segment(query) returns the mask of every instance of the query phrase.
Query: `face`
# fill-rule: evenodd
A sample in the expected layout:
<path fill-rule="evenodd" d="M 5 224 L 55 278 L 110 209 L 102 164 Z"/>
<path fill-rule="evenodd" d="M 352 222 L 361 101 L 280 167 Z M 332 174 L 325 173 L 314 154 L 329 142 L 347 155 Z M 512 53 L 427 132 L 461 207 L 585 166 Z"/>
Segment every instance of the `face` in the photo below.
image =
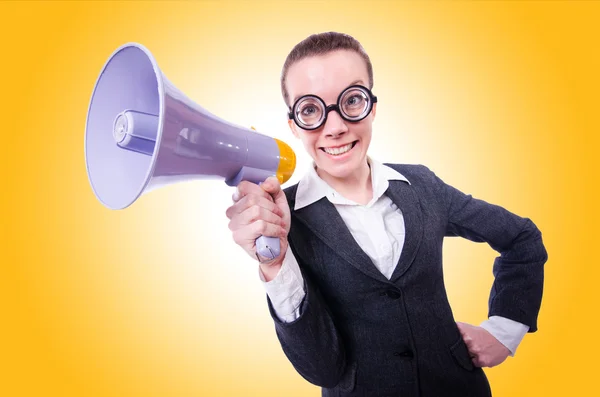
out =
<path fill-rule="evenodd" d="M 371 112 L 366 118 L 358 122 L 351 122 L 344 120 L 335 110 L 328 113 L 326 122 L 316 130 L 305 130 L 296 125 L 295 120 L 289 120 L 289 125 L 294 135 L 302 141 L 306 151 L 310 154 L 321 172 L 325 172 L 333 177 L 343 179 L 354 174 L 367 164 L 366 157 L 372 134 L 372 124 L 375 114 L 377 104 L 375 103 Z M 325 55 L 306 58 L 294 63 L 289 69 L 286 81 L 286 85 L 292 106 L 297 99 L 304 95 L 315 95 L 319 97 L 328 105 L 335 104 L 341 92 L 350 86 L 357 84 L 369 87 L 368 74 L 365 62 L 359 55 L 352 51 L 343 50 L 330 53 Z"/>

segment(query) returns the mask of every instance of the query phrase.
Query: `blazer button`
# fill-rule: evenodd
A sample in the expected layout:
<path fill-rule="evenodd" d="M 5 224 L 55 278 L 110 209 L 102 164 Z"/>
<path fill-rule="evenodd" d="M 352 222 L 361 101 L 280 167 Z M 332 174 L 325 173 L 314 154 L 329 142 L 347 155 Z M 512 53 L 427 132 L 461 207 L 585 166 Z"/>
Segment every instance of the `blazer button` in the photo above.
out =
<path fill-rule="evenodd" d="M 387 296 L 391 299 L 396 299 L 400 298 L 401 295 L 400 292 L 399 292 L 395 290 L 388 290 L 386 293 Z"/>

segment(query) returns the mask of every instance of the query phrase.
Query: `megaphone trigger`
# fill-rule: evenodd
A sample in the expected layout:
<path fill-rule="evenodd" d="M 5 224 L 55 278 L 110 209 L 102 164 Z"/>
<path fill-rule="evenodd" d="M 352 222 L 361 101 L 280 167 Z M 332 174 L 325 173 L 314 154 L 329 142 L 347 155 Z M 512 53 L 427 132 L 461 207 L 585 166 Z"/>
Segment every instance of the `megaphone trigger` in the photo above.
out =
<path fill-rule="evenodd" d="M 281 141 L 256 132 L 254 126 L 249 129 L 234 125 L 212 114 L 192 101 L 170 83 L 162 73 L 151 53 L 142 44 L 130 43 L 117 48 L 104 65 L 94 87 L 87 115 L 84 146 L 87 174 L 94 194 L 103 205 L 112 210 L 123 209 L 131 205 L 142 195 L 160 187 L 179 182 L 201 179 L 220 179 L 235 187 L 242 179 L 258 183 L 273 175 L 283 184 L 290 178 L 295 168 L 295 154 L 289 146 Z M 274 258 L 279 255 L 279 238 L 263 236 L 257 240 L 257 251 L 261 256 Z"/>

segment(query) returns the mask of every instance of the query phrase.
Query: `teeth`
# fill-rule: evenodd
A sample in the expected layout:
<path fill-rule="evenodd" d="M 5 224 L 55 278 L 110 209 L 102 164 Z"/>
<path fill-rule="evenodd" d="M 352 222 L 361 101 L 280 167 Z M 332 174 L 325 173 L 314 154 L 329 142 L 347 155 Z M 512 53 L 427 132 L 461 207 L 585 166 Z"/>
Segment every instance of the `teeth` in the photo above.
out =
<path fill-rule="evenodd" d="M 338 148 L 324 148 L 324 151 L 329 154 L 332 155 L 340 155 L 347 152 L 348 151 L 352 148 L 352 143 L 349 144 Z"/>

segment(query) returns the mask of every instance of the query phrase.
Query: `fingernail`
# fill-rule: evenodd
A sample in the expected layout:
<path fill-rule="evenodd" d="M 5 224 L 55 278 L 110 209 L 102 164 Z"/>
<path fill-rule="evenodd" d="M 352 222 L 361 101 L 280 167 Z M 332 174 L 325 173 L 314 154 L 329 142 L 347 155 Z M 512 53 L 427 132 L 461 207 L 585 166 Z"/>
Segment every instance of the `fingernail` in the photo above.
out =
<path fill-rule="evenodd" d="M 236 201 L 239 199 L 240 193 L 238 188 L 236 187 L 234 192 L 232 196 L 232 198 L 235 202 Z"/>

